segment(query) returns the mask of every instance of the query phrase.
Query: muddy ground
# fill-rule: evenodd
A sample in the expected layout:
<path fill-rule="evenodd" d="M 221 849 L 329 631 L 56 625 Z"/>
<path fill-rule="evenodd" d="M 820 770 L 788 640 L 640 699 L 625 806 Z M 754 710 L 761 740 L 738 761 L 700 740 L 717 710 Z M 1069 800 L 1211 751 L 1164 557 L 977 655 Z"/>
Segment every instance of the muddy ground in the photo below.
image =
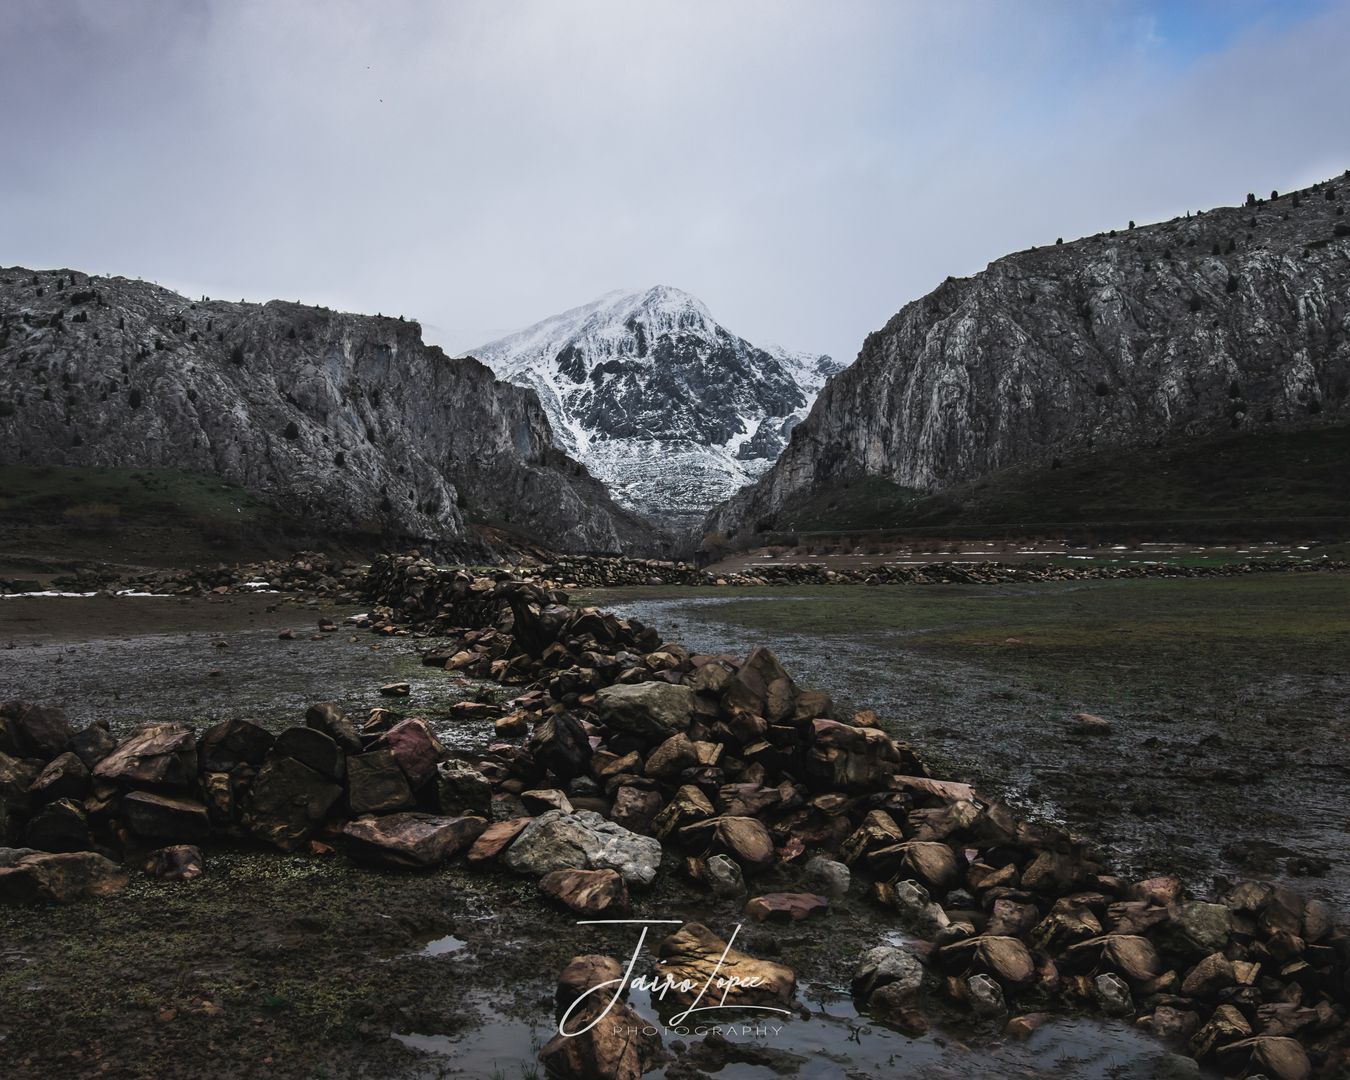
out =
<path fill-rule="evenodd" d="M 537 901 L 532 884 L 505 873 L 453 865 L 423 874 L 382 873 L 355 867 L 340 858 L 212 849 L 205 878 L 185 885 L 138 879 L 119 896 L 64 908 L 0 909 L 0 1076 L 42 1080 L 52 1077 L 533 1077 L 536 1047 L 553 1035 L 551 996 L 557 972 L 572 955 L 595 950 L 623 956 L 634 941 L 627 931 L 582 926 Z M 1172 821 L 1187 770 L 1222 766 L 1237 750 L 1210 737 L 1239 715 L 1243 731 L 1269 713 L 1270 745 L 1322 746 L 1320 761 L 1263 750 L 1262 779 L 1218 786 L 1228 797 L 1251 788 L 1286 817 L 1328 791 L 1345 793 L 1343 710 L 1347 651 L 1345 578 L 1306 588 L 1300 576 L 1278 575 L 1293 591 L 1134 593 L 886 589 L 752 591 L 698 596 L 608 595 L 618 608 L 640 609 L 677 640 L 772 641 L 801 678 L 879 707 L 944 767 L 1006 789 L 1112 838 L 1114 794 L 1153 730 L 1166 739 L 1174 801 L 1145 824 Z M 62 702 L 80 720 L 104 715 L 120 730 L 159 717 L 205 723 L 244 714 L 278 729 L 298 721 L 312 700 L 335 699 L 355 710 L 375 701 L 378 684 L 396 676 L 415 680 L 409 711 L 430 716 L 448 743 L 471 751 L 487 742 L 486 724 L 453 720 L 447 706 L 467 696 L 494 691 L 418 665 L 415 640 L 317 633 L 317 618 L 356 610 L 278 604 L 275 596 L 195 600 L 0 600 L 0 695 Z M 856 889 L 819 922 L 768 931 L 747 927 L 738 945 L 792 965 L 799 975 L 799 1013 L 775 1035 L 740 1038 L 737 1058 L 711 1073 L 724 1080 L 772 1077 L 1142 1077 L 1194 1075 L 1150 1040 L 1118 1024 L 1065 1016 L 1022 1045 L 933 1009 L 934 1029 L 917 1039 L 858 1018 L 845 990 L 858 953 L 899 933 Z M 739 902 L 713 900 L 675 877 L 671 866 L 635 902 L 639 918 L 698 918 L 726 935 L 739 922 Z M 1120 734 L 1102 743 L 1062 738 L 1065 710 L 1080 703 L 1109 714 Z M 1217 846 L 1188 809 L 1181 838 L 1198 851 Z M 1045 761 L 1037 731 L 1053 732 L 1059 755 Z M 1052 778 L 1081 772 L 1066 800 Z M 790 870 L 756 890 L 799 885 Z M 1146 649 L 1117 643 L 1135 636 L 1158 639 Z M 1197 638 L 1197 620 L 1225 630 Z M 1262 687 L 1293 679 L 1284 697 Z M 298 630 L 294 642 L 276 638 L 285 626 Z M 1181 745 L 1201 748 L 1189 765 Z"/>

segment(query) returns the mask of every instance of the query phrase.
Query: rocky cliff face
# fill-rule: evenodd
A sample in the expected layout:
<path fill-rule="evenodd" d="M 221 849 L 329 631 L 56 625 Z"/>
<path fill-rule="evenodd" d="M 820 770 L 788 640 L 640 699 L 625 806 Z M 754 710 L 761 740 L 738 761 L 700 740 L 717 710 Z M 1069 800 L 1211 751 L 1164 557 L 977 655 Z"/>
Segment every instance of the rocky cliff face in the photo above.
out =
<path fill-rule="evenodd" d="M 536 391 L 549 415 L 559 446 L 582 461 L 626 505 L 656 517 L 697 519 L 712 506 L 763 472 L 780 452 L 793 426 L 802 418 L 823 383 L 841 367 L 829 358 L 756 346 L 717 324 L 701 301 L 677 289 L 659 286 L 647 290 L 611 293 L 590 304 L 559 314 L 502 340 L 471 350 L 502 378 Z"/>
<path fill-rule="evenodd" d="M 547 418 L 533 393 L 496 381 L 489 369 L 471 360 L 453 359 L 422 343 L 418 324 L 397 319 L 344 314 L 290 303 L 194 302 L 148 283 L 76 272 L 0 269 L 0 463 L 147 466 L 215 473 L 258 493 L 278 506 L 336 530 L 386 531 L 467 550 L 474 546 L 472 522 L 488 523 L 569 551 L 651 548 L 651 528 L 614 504 L 600 484 L 554 446 Z"/>
<path fill-rule="evenodd" d="M 709 516 L 707 527 L 730 535 L 769 527 L 783 507 L 837 482 L 872 473 L 916 489 L 934 490 L 1019 463 L 1052 465 L 1086 449 L 1144 444 L 1235 429 L 1344 420 L 1350 415 L 1350 224 L 1343 211 L 1350 192 L 1349 175 L 1302 192 L 1009 255 L 971 278 L 949 280 L 927 296 L 908 305 L 865 342 L 855 364 L 830 381 L 772 469 Z"/>

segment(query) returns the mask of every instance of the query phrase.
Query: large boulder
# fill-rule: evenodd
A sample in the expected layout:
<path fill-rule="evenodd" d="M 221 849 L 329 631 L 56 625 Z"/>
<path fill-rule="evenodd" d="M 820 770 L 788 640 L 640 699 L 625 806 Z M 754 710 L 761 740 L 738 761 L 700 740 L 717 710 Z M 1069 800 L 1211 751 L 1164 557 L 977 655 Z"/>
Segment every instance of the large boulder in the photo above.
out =
<path fill-rule="evenodd" d="M 679 732 L 687 730 L 692 721 L 694 696 L 689 687 L 659 681 L 631 684 L 618 684 L 601 689 L 596 696 L 601 719 L 610 730 L 630 732 L 654 740 L 663 740 Z"/>
<path fill-rule="evenodd" d="M 172 722 L 144 726 L 118 745 L 109 755 L 99 762 L 93 771 L 95 779 L 136 787 L 145 786 L 187 788 L 195 781 L 198 763 L 197 746 L 191 728 L 181 723 Z"/>
<path fill-rule="evenodd" d="M 49 852 L 77 852 L 91 850 L 94 846 L 86 811 L 82 805 L 69 799 L 60 799 L 46 805 L 30 818 L 23 833 L 24 843 L 27 847 Z"/>
<path fill-rule="evenodd" d="M 877 728 L 855 726 L 827 719 L 814 719 L 812 723 L 813 744 L 806 761 L 808 776 L 816 789 L 860 793 L 884 789 L 893 775 L 922 772 L 922 768 L 912 753 Z"/>
<path fill-rule="evenodd" d="M 68 902 L 84 897 L 99 897 L 113 895 L 127 884 L 128 876 L 122 868 L 102 855 L 92 852 L 56 853 L 34 852 L 18 853 L 18 857 L 5 857 L 14 849 L 0 849 L 0 903 Z"/>
<path fill-rule="evenodd" d="M 23 702 L 9 702 L 0 707 L 7 721 L 6 726 L 19 754 L 49 760 L 64 751 L 74 732 L 61 710 Z"/>
<path fill-rule="evenodd" d="M 406 776 L 393 753 L 388 748 L 350 756 L 347 761 L 348 773 L 348 802 L 354 816 L 389 813 L 412 808 L 414 802 L 413 793 Z"/>
<path fill-rule="evenodd" d="M 286 851 L 294 850 L 304 843 L 342 794 L 342 788 L 312 769 L 289 757 L 275 756 L 267 760 L 255 779 L 244 807 L 241 824 L 256 836 Z"/>
<path fill-rule="evenodd" d="M 530 737 L 528 745 L 537 762 L 563 780 L 569 780 L 587 774 L 592 756 L 592 749 L 586 732 L 579 721 L 569 713 L 564 712 L 548 716 L 539 721 Z"/>
<path fill-rule="evenodd" d="M 143 838 L 161 841 L 172 841 L 190 844 L 205 841 L 210 836 L 210 826 L 206 806 L 194 800 L 142 791 L 135 791 L 126 795 L 122 801 L 122 816 L 131 832 Z"/>
<path fill-rule="evenodd" d="M 274 742 L 274 735 L 249 719 L 235 718 L 218 723 L 203 733 L 198 745 L 199 768 L 204 772 L 228 772 L 241 764 L 256 768 L 261 766 Z"/>
<path fill-rule="evenodd" d="M 656 839 L 636 834 L 592 811 L 579 811 L 569 814 L 554 809 L 534 818 L 506 850 L 503 860 L 510 869 L 537 877 L 559 869 L 610 869 L 618 871 L 629 885 L 648 885 L 654 880 L 661 860 L 661 844 Z"/>
<path fill-rule="evenodd" d="M 77 754 L 68 751 L 59 755 L 47 764 L 28 790 L 33 803 L 43 803 L 63 798 L 82 799 L 88 792 L 92 781 L 89 769 Z"/>
<path fill-rule="evenodd" d="M 395 867 L 427 867 L 441 862 L 473 843 L 487 827 L 487 821 L 480 817 L 445 817 L 421 813 L 397 813 L 381 817 L 368 816 L 348 823 L 342 833 L 343 850 L 355 861 Z"/>
<path fill-rule="evenodd" d="M 116 748 L 117 741 L 103 723 L 93 723 L 73 734 L 69 742 L 69 750 L 77 755 L 89 771 Z"/>
<path fill-rule="evenodd" d="M 563 1028 L 538 1053 L 549 1076 L 561 1080 L 638 1080 L 664 1059 L 660 1036 L 650 1024 L 625 1002 L 617 1001 L 605 1012 L 609 1000 L 604 990 L 585 997 L 564 1019 Z"/>
<path fill-rule="evenodd" d="M 331 737 L 318 729 L 306 726 L 294 726 L 283 731 L 274 744 L 275 753 L 293 758 L 334 782 L 342 783 L 346 775 L 346 754 Z"/>
<path fill-rule="evenodd" d="M 437 775 L 437 764 L 448 756 L 448 752 L 425 719 L 411 718 L 395 724 L 381 737 L 379 745 L 389 750 L 405 774 L 412 789 L 417 790 Z"/>

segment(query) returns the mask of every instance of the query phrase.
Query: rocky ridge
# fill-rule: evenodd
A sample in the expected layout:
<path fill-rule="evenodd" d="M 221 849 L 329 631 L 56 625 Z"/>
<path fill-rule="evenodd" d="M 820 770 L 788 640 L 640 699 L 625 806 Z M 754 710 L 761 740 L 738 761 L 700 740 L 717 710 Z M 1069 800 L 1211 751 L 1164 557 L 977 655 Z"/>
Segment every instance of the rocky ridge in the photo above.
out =
<path fill-rule="evenodd" d="M 707 529 L 742 538 L 771 526 L 783 508 L 843 481 L 874 474 L 911 489 L 936 491 L 1018 463 L 1050 467 L 1080 452 L 1273 425 L 1311 425 L 1350 416 L 1350 221 L 1343 213 L 1350 185 L 1350 175 L 1305 190 L 1138 228 L 1133 227 L 1005 256 L 971 278 L 950 278 L 867 338 L 856 362 L 827 385 L 772 469 L 709 516 Z"/>
<path fill-rule="evenodd" d="M 605 483 L 620 503 L 657 518 L 695 519 L 768 467 L 827 379 L 842 367 L 829 358 L 757 346 L 719 325 L 700 301 L 681 290 L 660 286 L 645 290 L 611 293 L 590 304 L 556 315 L 516 334 L 470 351 L 505 380 L 535 390 L 550 418 L 557 443 Z"/>
<path fill-rule="evenodd" d="M 36 465 L 161 467 L 220 475 L 286 511 L 338 532 L 425 538 L 448 553 L 481 557 L 487 546 L 475 535 L 475 523 L 488 523 L 572 551 L 657 550 L 652 528 L 612 502 L 601 484 L 555 446 L 547 417 L 532 392 L 499 382 L 485 366 L 423 344 L 419 324 L 399 318 L 353 315 L 278 300 L 262 304 L 186 298 L 149 283 L 62 270 L 35 271 L 16 267 L 0 270 L 0 463 Z"/>

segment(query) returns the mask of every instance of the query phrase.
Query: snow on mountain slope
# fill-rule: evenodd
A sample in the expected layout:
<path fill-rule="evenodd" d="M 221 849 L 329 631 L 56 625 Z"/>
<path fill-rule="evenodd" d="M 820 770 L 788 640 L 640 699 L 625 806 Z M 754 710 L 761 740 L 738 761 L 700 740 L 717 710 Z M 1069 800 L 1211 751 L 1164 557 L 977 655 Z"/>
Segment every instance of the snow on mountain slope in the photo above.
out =
<path fill-rule="evenodd" d="M 677 289 L 660 286 L 641 291 L 616 291 L 470 352 L 504 380 L 536 390 L 550 420 L 559 446 L 584 463 L 622 505 L 659 517 L 693 518 L 755 479 L 771 464 L 829 376 L 843 368 L 830 358 L 756 346 L 720 326 L 698 299 Z"/>

